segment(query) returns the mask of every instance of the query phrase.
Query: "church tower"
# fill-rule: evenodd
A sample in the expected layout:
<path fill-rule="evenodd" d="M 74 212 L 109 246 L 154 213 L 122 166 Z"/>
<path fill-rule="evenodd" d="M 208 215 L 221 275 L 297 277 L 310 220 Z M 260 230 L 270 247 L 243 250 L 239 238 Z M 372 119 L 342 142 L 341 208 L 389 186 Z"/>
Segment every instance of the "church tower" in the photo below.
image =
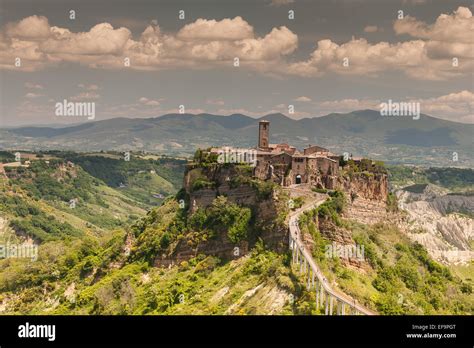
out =
<path fill-rule="evenodd" d="M 262 119 L 259 123 L 259 133 L 258 144 L 258 148 L 266 150 L 269 146 L 269 121 L 263 120 Z"/>

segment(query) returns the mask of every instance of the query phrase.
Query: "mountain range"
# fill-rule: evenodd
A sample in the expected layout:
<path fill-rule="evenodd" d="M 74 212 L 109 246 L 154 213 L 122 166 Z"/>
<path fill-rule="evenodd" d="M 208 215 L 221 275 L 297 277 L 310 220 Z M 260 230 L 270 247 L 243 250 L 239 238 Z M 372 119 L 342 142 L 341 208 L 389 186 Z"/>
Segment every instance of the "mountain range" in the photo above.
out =
<path fill-rule="evenodd" d="M 474 163 L 473 146 L 474 124 L 463 124 L 440 119 L 422 114 L 418 120 L 408 117 L 381 116 L 377 110 L 361 110 L 343 114 L 330 114 L 322 117 L 306 118 L 298 120 L 292 119 L 282 114 L 270 114 L 258 119 L 240 114 L 225 116 L 206 114 L 169 114 L 152 118 L 116 118 L 62 127 L 37 127 L 33 126 L 5 129 L 0 129 L 0 148 L 33 150 L 44 149 L 68 149 L 78 151 L 116 150 L 120 151 L 133 150 L 142 150 L 177 155 L 189 155 L 199 148 L 220 145 L 227 145 L 247 147 L 256 145 L 259 120 L 265 119 L 270 121 L 270 134 L 272 143 L 287 142 L 300 148 L 313 144 L 324 146 L 336 153 L 348 152 L 358 156 L 365 156 L 393 163 L 446 166 L 472 167 Z"/>

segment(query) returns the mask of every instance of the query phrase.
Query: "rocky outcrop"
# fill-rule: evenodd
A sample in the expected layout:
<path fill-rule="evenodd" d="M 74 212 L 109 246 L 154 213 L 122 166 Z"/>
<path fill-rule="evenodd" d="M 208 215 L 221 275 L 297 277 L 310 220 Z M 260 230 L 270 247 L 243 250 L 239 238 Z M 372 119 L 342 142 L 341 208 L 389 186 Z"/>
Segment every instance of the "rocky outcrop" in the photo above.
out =
<path fill-rule="evenodd" d="M 318 218 L 318 229 L 322 236 L 332 243 L 326 247 L 330 249 L 325 251 L 329 253 L 328 257 L 338 257 L 343 265 L 356 269 L 363 272 L 369 270 L 370 267 L 364 257 L 364 251 L 357 245 L 352 237 L 352 233 L 344 228 L 336 225 L 328 218 Z M 304 234 L 303 238 L 305 243 L 311 251 L 314 243 L 310 234 Z"/>
<path fill-rule="evenodd" d="M 340 176 L 338 179 L 337 187 L 345 192 L 352 197 L 359 197 L 368 200 L 372 200 L 380 202 L 386 202 L 388 192 L 388 178 L 386 174 L 380 173 L 373 173 L 364 172 L 360 173 L 353 173 L 350 175 Z"/>
<path fill-rule="evenodd" d="M 170 255 L 162 255 L 155 259 L 155 266 L 167 266 L 187 260 L 200 254 L 213 255 L 225 260 L 232 260 L 246 255 L 260 238 L 268 248 L 280 251 L 286 250 L 288 243 L 288 230 L 282 221 L 278 221 L 278 215 L 287 204 L 281 201 L 279 190 L 267 189 L 262 193 L 257 186 L 249 184 L 250 175 L 247 169 L 231 165 L 212 165 L 208 167 L 190 167 L 185 174 L 184 187 L 189 197 L 190 208 L 189 213 L 193 213 L 199 209 L 205 209 L 219 196 L 226 196 L 228 202 L 248 207 L 253 211 L 254 223 L 258 228 L 259 233 L 238 244 L 233 243 L 228 237 L 226 233 L 222 233 L 212 238 L 196 244 L 182 238 L 174 247 L 174 252 Z M 196 189 L 195 182 L 199 180 L 209 183 L 209 187 Z"/>
<path fill-rule="evenodd" d="M 394 213 L 388 213 L 386 207 L 386 203 L 383 201 L 379 201 L 356 197 L 352 202 L 349 198 L 342 217 L 349 219 L 359 222 L 359 223 L 371 225 L 377 223 L 381 221 L 389 221 L 395 223 L 401 219 L 401 215 Z"/>

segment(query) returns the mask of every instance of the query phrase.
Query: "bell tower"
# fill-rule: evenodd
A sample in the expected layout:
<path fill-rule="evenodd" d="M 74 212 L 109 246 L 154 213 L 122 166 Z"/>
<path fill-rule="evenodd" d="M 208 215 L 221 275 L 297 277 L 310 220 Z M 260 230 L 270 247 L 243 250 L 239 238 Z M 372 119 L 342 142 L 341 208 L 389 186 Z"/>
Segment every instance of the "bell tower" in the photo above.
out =
<path fill-rule="evenodd" d="M 268 149 L 269 145 L 269 121 L 263 120 L 262 119 L 259 123 L 259 133 L 258 144 L 258 148 L 263 149 Z"/>

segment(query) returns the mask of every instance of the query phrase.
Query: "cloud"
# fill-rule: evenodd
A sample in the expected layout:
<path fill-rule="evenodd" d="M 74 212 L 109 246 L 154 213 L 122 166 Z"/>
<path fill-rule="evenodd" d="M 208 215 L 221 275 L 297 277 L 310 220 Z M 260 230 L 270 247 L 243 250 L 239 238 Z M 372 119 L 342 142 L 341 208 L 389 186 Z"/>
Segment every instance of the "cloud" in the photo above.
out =
<path fill-rule="evenodd" d="M 252 117 L 260 117 L 273 113 L 277 113 L 281 111 L 275 109 L 264 111 L 259 111 L 257 112 L 243 108 L 222 108 L 216 111 L 217 114 L 226 116 L 234 114 L 240 114 Z"/>
<path fill-rule="evenodd" d="M 33 99 L 36 98 L 44 96 L 41 94 L 35 93 L 29 92 L 31 93 L 28 93 L 24 96 L 27 98 Z"/>
<path fill-rule="evenodd" d="M 428 1 L 426 0 L 402 0 L 403 4 L 410 4 L 417 5 L 424 4 Z"/>
<path fill-rule="evenodd" d="M 330 113 L 345 113 L 357 110 L 372 109 L 376 110 L 379 109 L 380 100 L 368 99 L 345 98 L 345 99 L 315 102 L 313 103 L 315 107 L 318 112 L 318 116 L 326 115 Z"/>
<path fill-rule="evenodd" d="M 26 88 L 31 89 L 42 89 L 44 88 L 43 85 L 39 84 L 37 84 L 30 82 L 26 82 L 25 85 Z"/>
<path fill-rule="evenodd" d="M 78 87 L 82 89 L 84 89 L 90 91 L 96 91 L 100 89 L 98 85 L 94 84 L 87 85 L 83 84 L 79 84 Z"/>
<path fill-rule="evenodd" d="M 304 96 L 300 96 L 302 97 L 295 98 L 294 101 L 303 102 L 310 102 L 311 100 L 311 98 Z"/>
<path fill-rule="evenodd" d="M 410 78 L 424 80 L 443 80 L 464 76 L 474 70 L 474 18 L 468 7 L 460 7 L 451 14 L 441 14 L 433 24 L 427 24 L 409 16 L 394 22 L 394 32 L 399 35 L 409 35 L 413 40 L 397 42 L 381 42 L 371 43 L 363 38 L 337 43 L 328 38 L 318 41 L 316 48 L 306 60 L 296 60 L 291 57 L 298 47 L 298 36 L 285 26 L 275 27 L 265 35 L 257 36 L 253 27 L 240 16 L 218 20 L 200 18 L 184 26 L 174 34 L 162 32 L 156 21 L 147 26 L 138 38 L 133 38 L 130 30 L 124 27 L 114 28 L 108 23 L 101 23 L 92 27 L 89 31 L 74 33 L 67 29 L 49 25 L 47 17 L 33 16 L 6 25 L 0 33 L 0 68 L 33 71 L 67 62 L 73 62 L 93 68 L 114 69 L 131 69 L 151 71 L 169 69 L 210 69 L 221 68 L 234 69 L 234 59 L 239 58 L 240 68 L 276 77 L 291 75 L 312 78 L 327 74 L 351 75 L 374 77 L 389 71 L 401 72 Z M 364 30 L 371 33 L 380 28 L 369 25 Z M 14 67 L 14 61 L 19 57 L 22 62 L 21 67 Z M 453 58 L 457 58 L 457 65 L 453 64 Z"/>
<path fill-rule="evenodd" d="M 451 93 L 447 95 L 432 98 L 422 99 L 413 99 L 410 101 L 420 102 L 421 108 L 421 112 L 427 114 L 435 116 L 447 120 L 466 123 L 474 123 L 474 93 L 470 91 L 464 90 L 463 91 Z"/>
<path fill-rule="evenodd" d="M 474 93 L 466 90 L 455 92 L 449 94 L 431 98 L 406 98 L 403 100 L 393 100 L 397 102 L 416 102 L 420 103 L 421 114 L 422 113 L 439 118 L 457 122 L 470 123 L 474 123 Z M 340 113 L 346 113 L 358 110 L 370 109 L 375 110 L 380 110 L 380 103 L 387 102 L 388 98 L 384 100 L 376 99 L 366 99 L 348 98 L 346 99 L 314 102 L 313 105 L 318 111 L 317 116 L 322 116 L 333 112 Z"/>
<path fill-rule="evenodd" d="M 86 32 L 73 33 L 69 29 L 51 26 L 45 17 L 32 16 L 15 23 L 9 24 L 0 34 L 0 67 L 28 71 L 35 71 L 49 65 L 56 65 L 62 62 L 74 62 L 94 68 L 121 69 L 126 67 L 125 61 L 130 62 L 128 68 L 142 70 L 154 70 L 171 69 L 180 67 L 202 69 L 218 66 L 233 68 L 234 58 L 239 58 L 241 66 L 260 71 L 270 70 L 283 62 L 281 57 L 291 54 L 297 49 L 298 37 L 284 26 L 274 28 L 263 37 L 255 36 L 253 27 L 240 17 L 217 20 L 198 19 L 194 22 L 186 25 L 174 35 L 162 33 L 155 21 L 145 29 L 137 40 L 133 39 L 130 30 L 123 27 L 115 29 L 108 23 L 99 23 Z M 24 62 L 20 68 L 14 66 L 15 57 L 20 57 Z M 41 27 L 41 30 L 33 31 L 28 29 L 30 24 L 35 27 Z"/>
<path fill-rule="evenodd" d="M 149 106 L 159 106 L 160 104 L 161 103 L 157 100 L 152 100 L 145 97 L 141 97 L 139 100 L 140 103 Z"/>
<path fill-rule="evenodd" d="M 378 27 L 374 25 L 369 25 L 364 28 L 364 32 L 369 33 L 373 33 L 378 31 Z"/>
<path fill-rule="evenodd" d="M 414 40 L 395 43 L 381 42 L 373 44 L 362 38 L 339 44 L 327 39 L 318 41 L 317 47 L 308 60 L 291 64 L 287 71 L 291 74 L 302 76 L 319 76 L 325 73 L 330 72 L 345 75 L 366 75 L 374 77 L 384 71 L 401 71 L 413 79 L 436 80 L 442 80 L 461 76 L 466 73 L 471 73 L 474 66 L 474 37 L 472 33 L 474 29 L 474 19 L 470 10 L 464 7 L 460 7 L 451 15 L 441 14 L 433 25 L 428 25 L 408 16 L 403 19 L 395 21 L 394 29 L 397 34 L 407 34 L 418 39 Z M 458 58 L 459 63 L 456 67 L 452 61 L 454 57 Z M 344 59 L 347 59 L 348 65 L 343 65 Z"/>
<path fill-rule="evenodd" d="M 346 43 L 339 45 L 327 39 L 318 41 L 317 49 L 311 54 L 311 58 L 307 61 L 291 64 L 288 72 L 302 76 L 318 76 L 326 72 L 332 72 L 340 74 L 355 75 L 367 75 L 376 76 L 378 72 L 384 71 L 390 69 L 399 69 L 407 71 L 413 67 L 417 68 L 427 59 L 423 55 L 424 42 L 420 40 L 394 44 L 383 42 L 375 44 L 370 44 L 366 39 L 354 39 Z"/>
<path fill-rule="evenodd" d="M 295 2 L 295 0 L 271 0 L 270 6 L 277 6 L 275 7 L 283 6 L 291 4 Z"/>
<path fill-rule="evenodd" d="M 211 105 L 217 105 L 221 106 L 225 105 L 225 102 L 223 100 L 215 99 L 208 99 L 207 101 L 206 99 L 206 104 Z"/>
<path fill-rule="evenodd" d="M 428 40 L 426 44 L 427 55 L 432 58 L 451 58 L 453 57 L 474 58 L 474 18 L 470 10 L 466 7 L 460 7 L 451 15 L 441 14 L 433 25 L 429 25 L 412 17 L 408 16 L 396 21 L 394 25 L 395 32 L 399 35 L 406 34 L 416 38 Z"/>
<path fill-rule="evenodd" d="M 38 16 L 34 15 L 23 19 L 16 23 L 8 23 L 6 26 L 6 34 L 8 37 L 22 39 L 38 40 L 48 38 L 51 34 L 49 23 L 47 18 L 43 16 Z"/>
<path fill-rule="evenodd" d="M 251 26 L 239 16 L 232 19 L 227 18 L 220 21 L 213 20 L 199 19 L 192 23 L 185 26 L 178 32 L 176 36 L 178 39 L 187 41 L 190 40 L 219 41 L 228 41 L 250 39 L 254 37 L 253 27 Z"/>
<path fill-rule="evenodd" d="M 82 92 L 77 95 L 69 98 L 72 101 L 93 100 L 96 100 L 100 98 L 100 95 L 94 92 Z"/>
<path fill-rule="evenodd" d="M 100 23 L 91 28 L 89 32 L 73 33 L 66 29 L 55 27 L 51 28 L 52 37 L 39 44 L 40 50 L 48 54 L 52 54 L 67 60 L 68 57 L 96 55 L 114 55 L 122 53 L 127 43 L 131 37 L 131 31 L 125 28 L 114 29 L 109 23 Z"/>

